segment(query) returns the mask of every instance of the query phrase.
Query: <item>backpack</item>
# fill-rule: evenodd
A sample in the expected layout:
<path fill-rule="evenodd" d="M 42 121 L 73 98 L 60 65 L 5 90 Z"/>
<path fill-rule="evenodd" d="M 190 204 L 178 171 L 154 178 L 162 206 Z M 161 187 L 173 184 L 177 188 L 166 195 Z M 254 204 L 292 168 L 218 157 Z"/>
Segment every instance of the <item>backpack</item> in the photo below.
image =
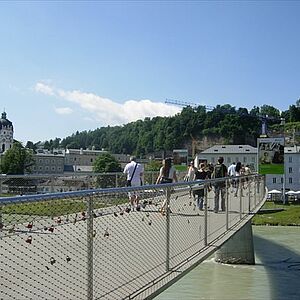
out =
<path fill-rule="evenodd" d="M 214 178 L 220 178 L 225 177 L 225 173 L 224 166 L 223 164 L 218 164 L 215 166 L 214 173 Z"/>

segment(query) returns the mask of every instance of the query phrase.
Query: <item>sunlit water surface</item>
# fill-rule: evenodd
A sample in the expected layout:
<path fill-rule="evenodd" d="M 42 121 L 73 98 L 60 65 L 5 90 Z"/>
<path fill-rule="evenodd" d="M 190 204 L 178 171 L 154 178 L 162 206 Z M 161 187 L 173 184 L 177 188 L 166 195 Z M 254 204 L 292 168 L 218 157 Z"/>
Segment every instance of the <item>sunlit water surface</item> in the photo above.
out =
<path fill-rule="evenodd" d="M 155 298 L 157 300 L 173 300 L 179 299 L 183 300 L 200 299 L 229 299 L 233 300 L 248 299 L 270 299 L 274 300 L 291 299 L 300 299 L 300 227 L 283 227 L 253 226 L 256 265 L 229 265 L 216 263 L 212 257 L 202 263 L 172 286 Z"/>

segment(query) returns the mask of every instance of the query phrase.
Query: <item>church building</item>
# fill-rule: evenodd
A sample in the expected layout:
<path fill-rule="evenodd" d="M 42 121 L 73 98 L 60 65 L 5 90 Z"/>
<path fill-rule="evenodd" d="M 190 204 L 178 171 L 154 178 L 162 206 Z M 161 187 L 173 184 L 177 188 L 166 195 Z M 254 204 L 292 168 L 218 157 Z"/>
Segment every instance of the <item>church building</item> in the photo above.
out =
<path fill-rule="evenodd" d="M 3 112 L 0 121 L 0 154 L 11 148 L 13 144 L 13 127 L 12 122 L 7 119 L 6 116 L 6 112 Z"/>

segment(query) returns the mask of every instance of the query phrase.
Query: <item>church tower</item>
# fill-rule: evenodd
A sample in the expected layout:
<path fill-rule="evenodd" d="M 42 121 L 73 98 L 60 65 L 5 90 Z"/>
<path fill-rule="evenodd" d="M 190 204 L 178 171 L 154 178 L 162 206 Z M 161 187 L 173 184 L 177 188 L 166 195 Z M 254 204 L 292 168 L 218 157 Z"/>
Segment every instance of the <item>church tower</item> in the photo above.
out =
<path fill-rule="evenodd" d="M 12 147 L 13 143 L 13 127 L 12 122 L 7 119 L 6 117 L 6 113 L 5 110 L 2 114 L 0 121 L 0 153 L 4 153 L 4 152 Z"/>

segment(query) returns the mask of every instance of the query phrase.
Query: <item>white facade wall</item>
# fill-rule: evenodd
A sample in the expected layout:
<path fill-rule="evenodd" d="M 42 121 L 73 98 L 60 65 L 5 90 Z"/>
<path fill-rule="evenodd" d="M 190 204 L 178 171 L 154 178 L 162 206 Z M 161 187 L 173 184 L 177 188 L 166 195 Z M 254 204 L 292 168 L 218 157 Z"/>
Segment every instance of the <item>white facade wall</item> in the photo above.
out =
<path fill-rule="evenodd" d="M 222 156 L 224 159 L 224 163 L 227 167 L 233 162 L 240 162 L 245 165 L 249 165 L 252 171 L 257 171 L 257 148 L 252 147 L 247 145 L 217 145 L 219 146 L 214 146 L 196 155 L 195 162 L 195 166 L 198 167 L 199 165 L 199 161 L 203 160 L 207 160 L 207 162 L 211 163 L 216 164 L 219 157 Z"/>
<path fill-rule="evenodd" d="M 274 175 L 270 174 L 266 176 L 266 180 L 267 186 L 269 190 L 275 189 L 278 190 L 282 190 L 283 186 L 284 176 L 285 178 L 285 189 L 287 190 L 300 191 L 300 146 L 295 146 L 293 147 L 286 147 L 284 156 L 285 168 L 285 175 Z"/>

